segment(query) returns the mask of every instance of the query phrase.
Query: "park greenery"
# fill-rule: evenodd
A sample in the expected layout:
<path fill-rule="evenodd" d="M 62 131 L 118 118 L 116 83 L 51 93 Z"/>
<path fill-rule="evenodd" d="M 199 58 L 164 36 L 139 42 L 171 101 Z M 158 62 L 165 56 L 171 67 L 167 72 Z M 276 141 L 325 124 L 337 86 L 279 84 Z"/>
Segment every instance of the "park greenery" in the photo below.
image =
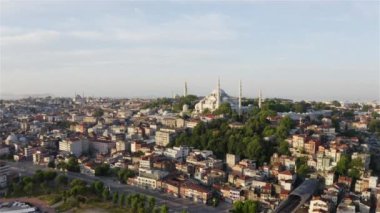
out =
<path fill-rule="evenodd" d="M 168 98 L 160 98 L 156 99 L 148 103 L 144 106 L 145 109 L 150 108 L 159 108 L 157 107 L 166 108 L 170 108 L 171 104 L 172 104 L 172 100 Z"/>
<path fill-rule="evenodd" d="M 338 101 L 334 101 L 329 105 L 325 103 L 321 102 L 308 102 L 302 101 L 294 102 L 291 100 L 274 98 L 272 99 L 266 99 L 264 103 L 262 108 L 265 110 L 270 110 L 276 112 L 291 112 L 304 113 L 310 110 L 332 110 L 336 107 L 340 107 L 341 105 Z M 152 101 L 146 104 L 143 108 L 156 108 L 171 109 L 175 112 L 180 112 L 184 104 L 188 105 L 190 110 L 193 109 L 196 103 L 200 99 L 194 95 L 188 95 L 185 97 L 183 96 L 175 98 L 159 98 Z M 220 114 L 231 115 L 233 112 L 230 107 L 228 103 L 223 103 L 213 114 L 219 115 Z M 243 98 L 242 103 L 243 106 L 252 105 L 258 107 L 258 99 L 249 99 Z M 357 107 L 362 111 L 368 111 L 371 106 L 367 105 L 361 107 L 361 109 L 359 105 Z M 212 112 L 207 111 L 202 114 L 207 114 Z"/>
<path fill-rule="evenodd" d="M 197 96 L 193 95 L 186 95 L 188 96 L 183 96 L 176 99 L 173 103 L 173 111 L 178 112 L 182 111 L 184 105 L 188 105 L 189 107 L 189 109 L 193 109 L 195 105 L 197 100 L 198 100 Z"/>
<path fill-rule="evenodd" d="M 95 205 L 97 208 L 102 207 L 106 207 L 108 212 L 133 212 L 150 213 L 154 212 L 161 213 L 167 213 L 169 208 L 165 205 L 157 206 L 155 198 L 139 194 L 127 194 L 116 191 L 111 192 L 109 188 L 100 181 L 95 181 L 91 183 L 78 179 L 74 179 L 70 180 L 66 175 L 56 173 L 56 171 L 50 170 L 45 171 L 37 170 L 34 175 L 21 177 L 11 182 L 6 195 L 8 197 L 23 197 L 21 196 L 37 197 L 48 202 L 49 206 L 60 202 L 56 210 L 59 212 L 64 212 L 74 208 L 82 208 L 83 205 L 88 208 L 92 208 L 94 203 L 95 204 L 103 203 L 101 206 Z"/>
<path fill-rule="evenodd" d="M 188 145 L 200 149 L 206 149 L 211 150 L 220 158 L 224 158 L 225 153 L 230 153 L 251 159 L 256 159 L 259 165 L 269 161 L 270 156 L 275 152 L 278 151 L 284 154 L 288 153 L 286 143 L 284 140 L 288 135 L 290 130 L 294 125 L 289 117 L 285 117 L 280 120 L 278 124 L 274 126 L 267 118 L 268 116 L 275 115 L 275 112 L 270 110 L 258 110 L 251 115 L 244 124 L 242 128 L 230 128 L 228 119 L 217 119 L 207 123 L 201 122 L 191 131 L 187 131 L 179 135 L 173 143 L 168 145 L 171 146 Z"/>
<path fill-rule="evenodd" d="M 259 204 L 257 201 L 247 200 L 245 201 L 238 201 L 234 202 L 233 207 L 234 208 L 230 211 L 233 213 L 254 213 L 258 212 Z"/>
<path fill-rule="evenodd" d="M 78 160 L 75 156 L 71 156 L 67 162 L 63 161 L 61 161 L 56 165 L 54 165 L 50 164 L 50 167 L 56 167 L 57 169 L 70 171 L 71 172 L 80 172 L 80 168 Z"/>
<path fill-rule="evenodd" d="M 302 178 L 306 177 L 306 176 L 310 171 L 309 166 L 307 164 L 307 157 L 300 157 L 296 159 L 296 172 L 298 176 Z"/>

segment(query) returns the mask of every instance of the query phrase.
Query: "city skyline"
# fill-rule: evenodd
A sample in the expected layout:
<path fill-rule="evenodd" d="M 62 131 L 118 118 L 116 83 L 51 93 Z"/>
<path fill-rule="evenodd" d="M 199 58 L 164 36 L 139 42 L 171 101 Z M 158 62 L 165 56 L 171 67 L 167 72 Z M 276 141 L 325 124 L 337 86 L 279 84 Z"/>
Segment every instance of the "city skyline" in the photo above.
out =
<path fill-rule="evenodd" d="M 221 78 L 222 87 L 229 95 L 238 97 L 239 91 L 239 80 L 243 81 L 243 97 L 257 97 L 261 88 L 265 97 L 289 98 L 299 100 L 333 100 L 366 101 L 379 100 L 380 43 L 379 38 L 379 2 L 222 2 L 206 2 L 166 1 L 157 3 L 147 2 L 94 2 L 82 1 L 78 2 L 14 1 L 1 0 L 1 73 L 0 98 L 7 95 L 48 94 L 56 96 L 73 96 L 75 92 L 98 97 L 170 97 L 172 93 L 183 94 L 184 81 L 188 82 L 188 93 L 205 96 L 215 89 L 217 76 Z"/>

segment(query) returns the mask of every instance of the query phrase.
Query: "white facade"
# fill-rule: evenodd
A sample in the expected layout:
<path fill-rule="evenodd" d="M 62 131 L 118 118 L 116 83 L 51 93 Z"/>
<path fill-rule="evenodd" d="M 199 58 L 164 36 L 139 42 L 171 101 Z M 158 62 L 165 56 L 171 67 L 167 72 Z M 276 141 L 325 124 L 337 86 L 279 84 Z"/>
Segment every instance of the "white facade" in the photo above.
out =
<path fill-rule="evenodd" d="M 211 111 L 212 112 L 219 108 L 220 104 L 226 103 L 229 103 L 232 109 L 237 111 L 239 106 L 238 102 L 238 98 L 230 97 L 224 90 L 220 89 L 220 92 L 219 91 L 218 93 L 218 89 L 216 89 L 209 95 L 205 97 L 201 100 L 195 105 L 195 112 L 197 113 L 201 113 L 205 110 L 207 109 Z M 220 98 L 219 98 L 218 97 L 219 93 L 221 93 L 220 94 Z M 220 99 L 220 103 L 217 100 Z"/>
<path fill-rule="evenodd" d="M 311 199 L 309 208 L 308 213 L 313 213 L 326 212 L 330 212 L 330 204 L 325 201 L 318 199 L 314 199 L 316 200 L 312 200 Z"/>
<path fill-rule="evenodd" d="M 328 173 L 325 177 L 325 185 L 330 186 L 334 184 L 334 173 Z"/>
<path fill-rule="evenodd" d="M 138 185 L 148 187 L 154 189 L 158 188 L 157 187 L 157 180 L 153 178 L 139 176 L 138 178 L 137 176 Z"/>
<path fill-rule="evenodd" d="M 127 150 L 127 145 L 125 141 L 117 141 L 116 144 L 116 151 L 123 151 Z"/>
<path fill-rule="evenodd" d="M 373 189 L 377 187 L 378 177 L 376 176 L 373 176 L 369 177 L 369 188 L 372 188 Z"/>
<path fill-rule="evenodd" d="M 182 160 L 188 156 L 190 149 L 187 147 L 181 146 L 179 147 L 175 147 L 166 149 L 163 154 L 168 157 L 171 158 L 178 160 Z"/>
<path fill-rule="evenodd" d="M 63 140 L 59 142 L 59 149 L 60 151 L 67 152 L 74 155 L 78 157 L 84 153 L 84 152 L 88 152 L 89 144 L 87 140 L 74 140 L 76 141 L 68 140 Z"/>

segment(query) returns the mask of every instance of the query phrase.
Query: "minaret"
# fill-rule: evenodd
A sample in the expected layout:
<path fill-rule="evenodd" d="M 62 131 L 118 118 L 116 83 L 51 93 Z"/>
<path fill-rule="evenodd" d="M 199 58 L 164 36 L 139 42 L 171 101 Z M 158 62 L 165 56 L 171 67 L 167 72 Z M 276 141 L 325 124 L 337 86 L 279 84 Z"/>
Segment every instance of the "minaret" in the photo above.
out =
<path fill-rule="evenodd" d="M 184 89 L 184 97 L 187 97 L 188 93 L 188 90 L 187 83 L 185 80 Z"/>
<path fill-rule="evenodd" d="M 261 110 L 262 104 L 262 93 L 261 88 L 259 92 L 259 96 L 258 105 Z"/>
<path fill-rule="evenodd" d="M 243 115 L 242 114 L 242 82 L 240 79 L 239 92 L 239 101 L 238 99 L 239 103 L 237 104 L 239 104 L 238 109 L 239 116 Z"/>
<path fill-rule="evenodd" d="M 217 104 L 216 102 L 217 107 L 219 107 L 221 103 L 221 95 L 220 82 L 220 78 L 218 78 L 217 93 Z"/>

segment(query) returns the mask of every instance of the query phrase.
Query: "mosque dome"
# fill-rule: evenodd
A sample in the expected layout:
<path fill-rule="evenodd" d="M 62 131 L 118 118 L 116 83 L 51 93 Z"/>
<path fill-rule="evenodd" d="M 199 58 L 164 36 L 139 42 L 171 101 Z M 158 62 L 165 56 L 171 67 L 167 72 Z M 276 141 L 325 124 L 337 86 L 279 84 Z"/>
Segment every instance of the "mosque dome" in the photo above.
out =
<path fill-rule="evenodd" d="M 226 92 L 222 89 L 220 89 L 220 93 L 221 97 L 223 97 L 228 96 Z M 211 94 L 216 95 L 218 94 L 218 89 L 214 89 Z"/>

